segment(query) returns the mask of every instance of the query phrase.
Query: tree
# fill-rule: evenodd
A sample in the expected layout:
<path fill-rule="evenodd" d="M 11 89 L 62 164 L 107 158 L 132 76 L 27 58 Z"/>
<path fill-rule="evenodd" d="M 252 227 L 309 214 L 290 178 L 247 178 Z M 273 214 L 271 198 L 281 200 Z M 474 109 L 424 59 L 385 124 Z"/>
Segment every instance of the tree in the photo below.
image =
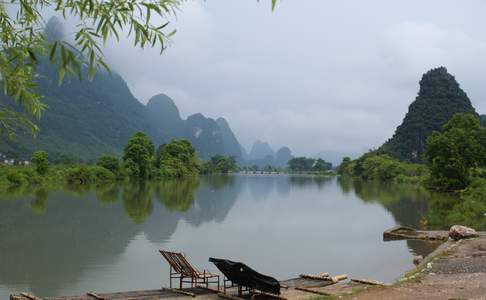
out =
<path fill-rule="evenodd" d="M 148 137 L 148 136 L 141 132 L 137 132 L 130 139 L 127 144 L 124 150 L 123 162 L 128 172 L 130 177 L 142 179 L 150 177 L 150 172 L 153 160 L 154 150 L 154 146 L 152 142 Z"/>
<path fill-rule="evenodd" d="M 319 172 L 323 172 L 328 171 L 332 169 L 332 163 L 326 161 L 320 158 L 318 158 L 315 162 L 313 167 L 312 168 L 313 171 Z"/>
<path fill-rule="evenodd" d="M 431 171 L 431 184 L 436 187 L 443 189 L 464 189 L 470 182 L 472 169 L 480 166 L 484 166 L 486 160 L 485 156 L 486 146 L 486 129 L 481 127 L 480 122 L 477 116 L 473 114 L 456 114 L 444 127 L 443 133 L 435 132 L 427 139 L 427 144 L 425 154 L 426 159 Z"/>
<path fill-rule="evenodd" d="M 160 153 L 159 159 L 160 171 L 163 177 L 174 177 L 178 178 L 188 176 L 193 176 L 199 174 L 200 170 L 199 160 L 196 151 L 188 140 L 173 140 L 169 143 L 161 146 L 158 152 Z"/>
<path fill-rule="evenodd" d="M 296 158 L 291 159 L 288 163 L 290 170 L 294 172 L 301 172 L 310 171 L 314 165 L 315 161 L 313 158 L 300 157 L 296 157 Z"/>
<path fill-rule="evenodd" d="M 35 166 L 36 172 L 41 175 L 43 175 L 47 173 L 49 163 L 48 160 L 48 156 L 47 152 L 43 151 L 37 151 L 35 152 L 34 152 L 31 159 Z"/>
<path fill-rule="evenodd" d="M 235 158 L 233 156 L 229 157 L 226 157 L 222 155 L 215 155 L 208 161 L 204 163 L 202 169 L 204 173 L 221 173 L 225 174 L 231 172 L 237 171 L 238 169 Z"/>
<path fill-rule="evenodd" d="M 102 167 L 110 171 L 114 174 L 117 174 L 119 171 L 119 161 L 117 157 L 109 155 L 104 155 L 100 157 L 97 162 L 97 165 Z"/>
<path fill-rule="evenodd" d="M 338 174 L 342 175 L 345 174 L 350 174 L 351 172 L 351 170 L 349 170 L 350 164 L 351 166 L 352 161 L 350 157 L 343 157 L 342 161 L 338 168 L 337 169 Z"/>

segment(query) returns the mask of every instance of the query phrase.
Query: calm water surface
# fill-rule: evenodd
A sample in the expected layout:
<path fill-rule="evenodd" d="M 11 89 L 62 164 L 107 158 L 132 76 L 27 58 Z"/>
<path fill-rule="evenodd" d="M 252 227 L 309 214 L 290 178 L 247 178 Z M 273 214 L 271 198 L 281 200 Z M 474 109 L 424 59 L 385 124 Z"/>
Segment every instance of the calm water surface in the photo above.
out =
<path fill-rule="evenodd" d="M 140 185 L 109 186 L 78 190 L 72 188 L 61 191 L 36 190 L 30 195 L 14 190 L 0 198 L 0 299 L 7 299 L 10 293 L 25 291 L 41 296 L 81 294 L 87 291 L 106 292 L 110 291 L 157 288 L 168 283 L 168 266 L 156 249 L 166 249 L 185 252 L 196 267 L 217 271 L 208 261 L 209 256 L 227 258 L 245 262 L 256 269 L 279 279 L 288 279 L 302 273 L 314 273 L 327 272 L 387 281 L 395 280 L 412 266 L 412 257 L 416 254 L 428 255 L 437 245 L 410 241 L 382 242 L 383 231 L 397 224 L 419 226 L 427 209 L 427 193 L 403 186 L 382 186 L 353 183 L 334 178 L 294 176 L 235 175 L 206 177 L 187 181 L 170 181 Z"/>

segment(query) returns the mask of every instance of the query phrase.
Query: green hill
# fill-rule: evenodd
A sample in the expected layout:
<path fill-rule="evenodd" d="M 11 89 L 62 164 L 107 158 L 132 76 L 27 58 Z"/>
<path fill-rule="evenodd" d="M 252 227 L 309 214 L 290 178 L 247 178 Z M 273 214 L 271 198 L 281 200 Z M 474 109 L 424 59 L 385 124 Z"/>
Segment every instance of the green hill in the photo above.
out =
<path fill-rule="evenodd" d="M 177 107 L 172 99 L 162 94 L 152 97 L 146 106 L 141 103 L 133 96 L 126 83 L 119 75 L 99 72 L 92 81 L 69 78 L 59 87 L 56 70 L 47 61 L 41 61 L 38 67 L 39 74 L 38 89 L 48 107 L 38 124 L 41 130 L 35 139 L 28 133 L 21 133 L 13 140 L 9 140 L 4 137 L 0 140 L 0 152 L 7 153 L 11 156 L 25 159 L 30 157 L 32 152 L 40 149 L 48 151 L 51 159 L 55 160 L 61 157 L 69 157 L 87 161 L 97 159 L 102 153 L 119 155 L 131 135 L 138 131 L 142 131 L 148 134 L 157 146 L 174 138 L 185 138 L 191 141 L 203 159 L 216 154 L 241 156 L 241 152 L 234 152 L 235 148 L 240 149 L 240 145 L 226 122 L 221 126 L 214 120 L 199 114 L 191 116 L 186 120 L 182 120 Z M 0 105 L 12 106 L 13 101 L 3 96 L 0 99 Z"/>
<path fill-rule="evenodd" d="M 441 131 L 444 124 L 456 113 L 476 113 L 467 95 L 460 87 L 454 76 L 448 73 L 447 68 L 441 67 L 431 70 L 424 74 L 420 82 L 420 89 L 418 95 L 413 103 L 409 107 L 409 109 L 401 125 L 397 128 L 393 137 L 386 142 L 379 150 L 390 154 L 405 161 L 414 162 L 421 162 L 428 136 L 434 131 Z"/>

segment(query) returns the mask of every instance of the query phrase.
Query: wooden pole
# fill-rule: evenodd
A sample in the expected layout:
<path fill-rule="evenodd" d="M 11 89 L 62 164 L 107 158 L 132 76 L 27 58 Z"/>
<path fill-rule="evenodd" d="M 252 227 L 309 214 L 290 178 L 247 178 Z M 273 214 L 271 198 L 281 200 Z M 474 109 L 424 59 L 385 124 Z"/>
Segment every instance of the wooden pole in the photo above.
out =
<path fill-rule="evenodd" d="M 28 293 L 25 293 L 23 292 L 19 294 L 23 295 L 22 296 L 31 300 L 42 300 L 42 298 L 37 297 Z"/>
<path fill-rule="evenodd" d="M 388 284 L 379 281 L 364 279 L 351 279 L 351 281 L 358 283 L 370 285 L 374 285 L 385 286 Z"/>
<path fill-rule="evenodd" d="M 311 293 L 316 294 L 327 296 L 331 296 L 331 294 L 325 292 L 313 290 L 312 289 L 297 287 L 294 288 L 297 290 Z"/>
<path fill-rule="evenodd" d="M 94 298 L 98 300 L 105 300 L 107 299 L 93 292 L 88 292 L 87 295 Z"/>

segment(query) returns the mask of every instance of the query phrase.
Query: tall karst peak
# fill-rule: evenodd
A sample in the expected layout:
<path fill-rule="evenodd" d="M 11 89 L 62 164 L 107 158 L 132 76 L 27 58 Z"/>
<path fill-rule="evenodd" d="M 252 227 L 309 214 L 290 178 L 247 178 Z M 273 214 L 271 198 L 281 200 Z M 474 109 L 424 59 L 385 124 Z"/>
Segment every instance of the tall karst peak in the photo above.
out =
<path fill-rule="evenodd" d="M 441 131 L 444 124 L 456 113 L 476 113 L 467 95 L 460 87 L 454 76 L 449 73 L 445 67 L 440 67 L 431 70 L 424 74 L 420 82 L 420 89 L 415 101 L 410 104 L 408 111 L 401 125 L 397 127 L 396 131 L 392 138 L 383 145 L 380 150 L 406 161 L 415 162 L 421 162 L 428 136 L 434 131 Z"/>

